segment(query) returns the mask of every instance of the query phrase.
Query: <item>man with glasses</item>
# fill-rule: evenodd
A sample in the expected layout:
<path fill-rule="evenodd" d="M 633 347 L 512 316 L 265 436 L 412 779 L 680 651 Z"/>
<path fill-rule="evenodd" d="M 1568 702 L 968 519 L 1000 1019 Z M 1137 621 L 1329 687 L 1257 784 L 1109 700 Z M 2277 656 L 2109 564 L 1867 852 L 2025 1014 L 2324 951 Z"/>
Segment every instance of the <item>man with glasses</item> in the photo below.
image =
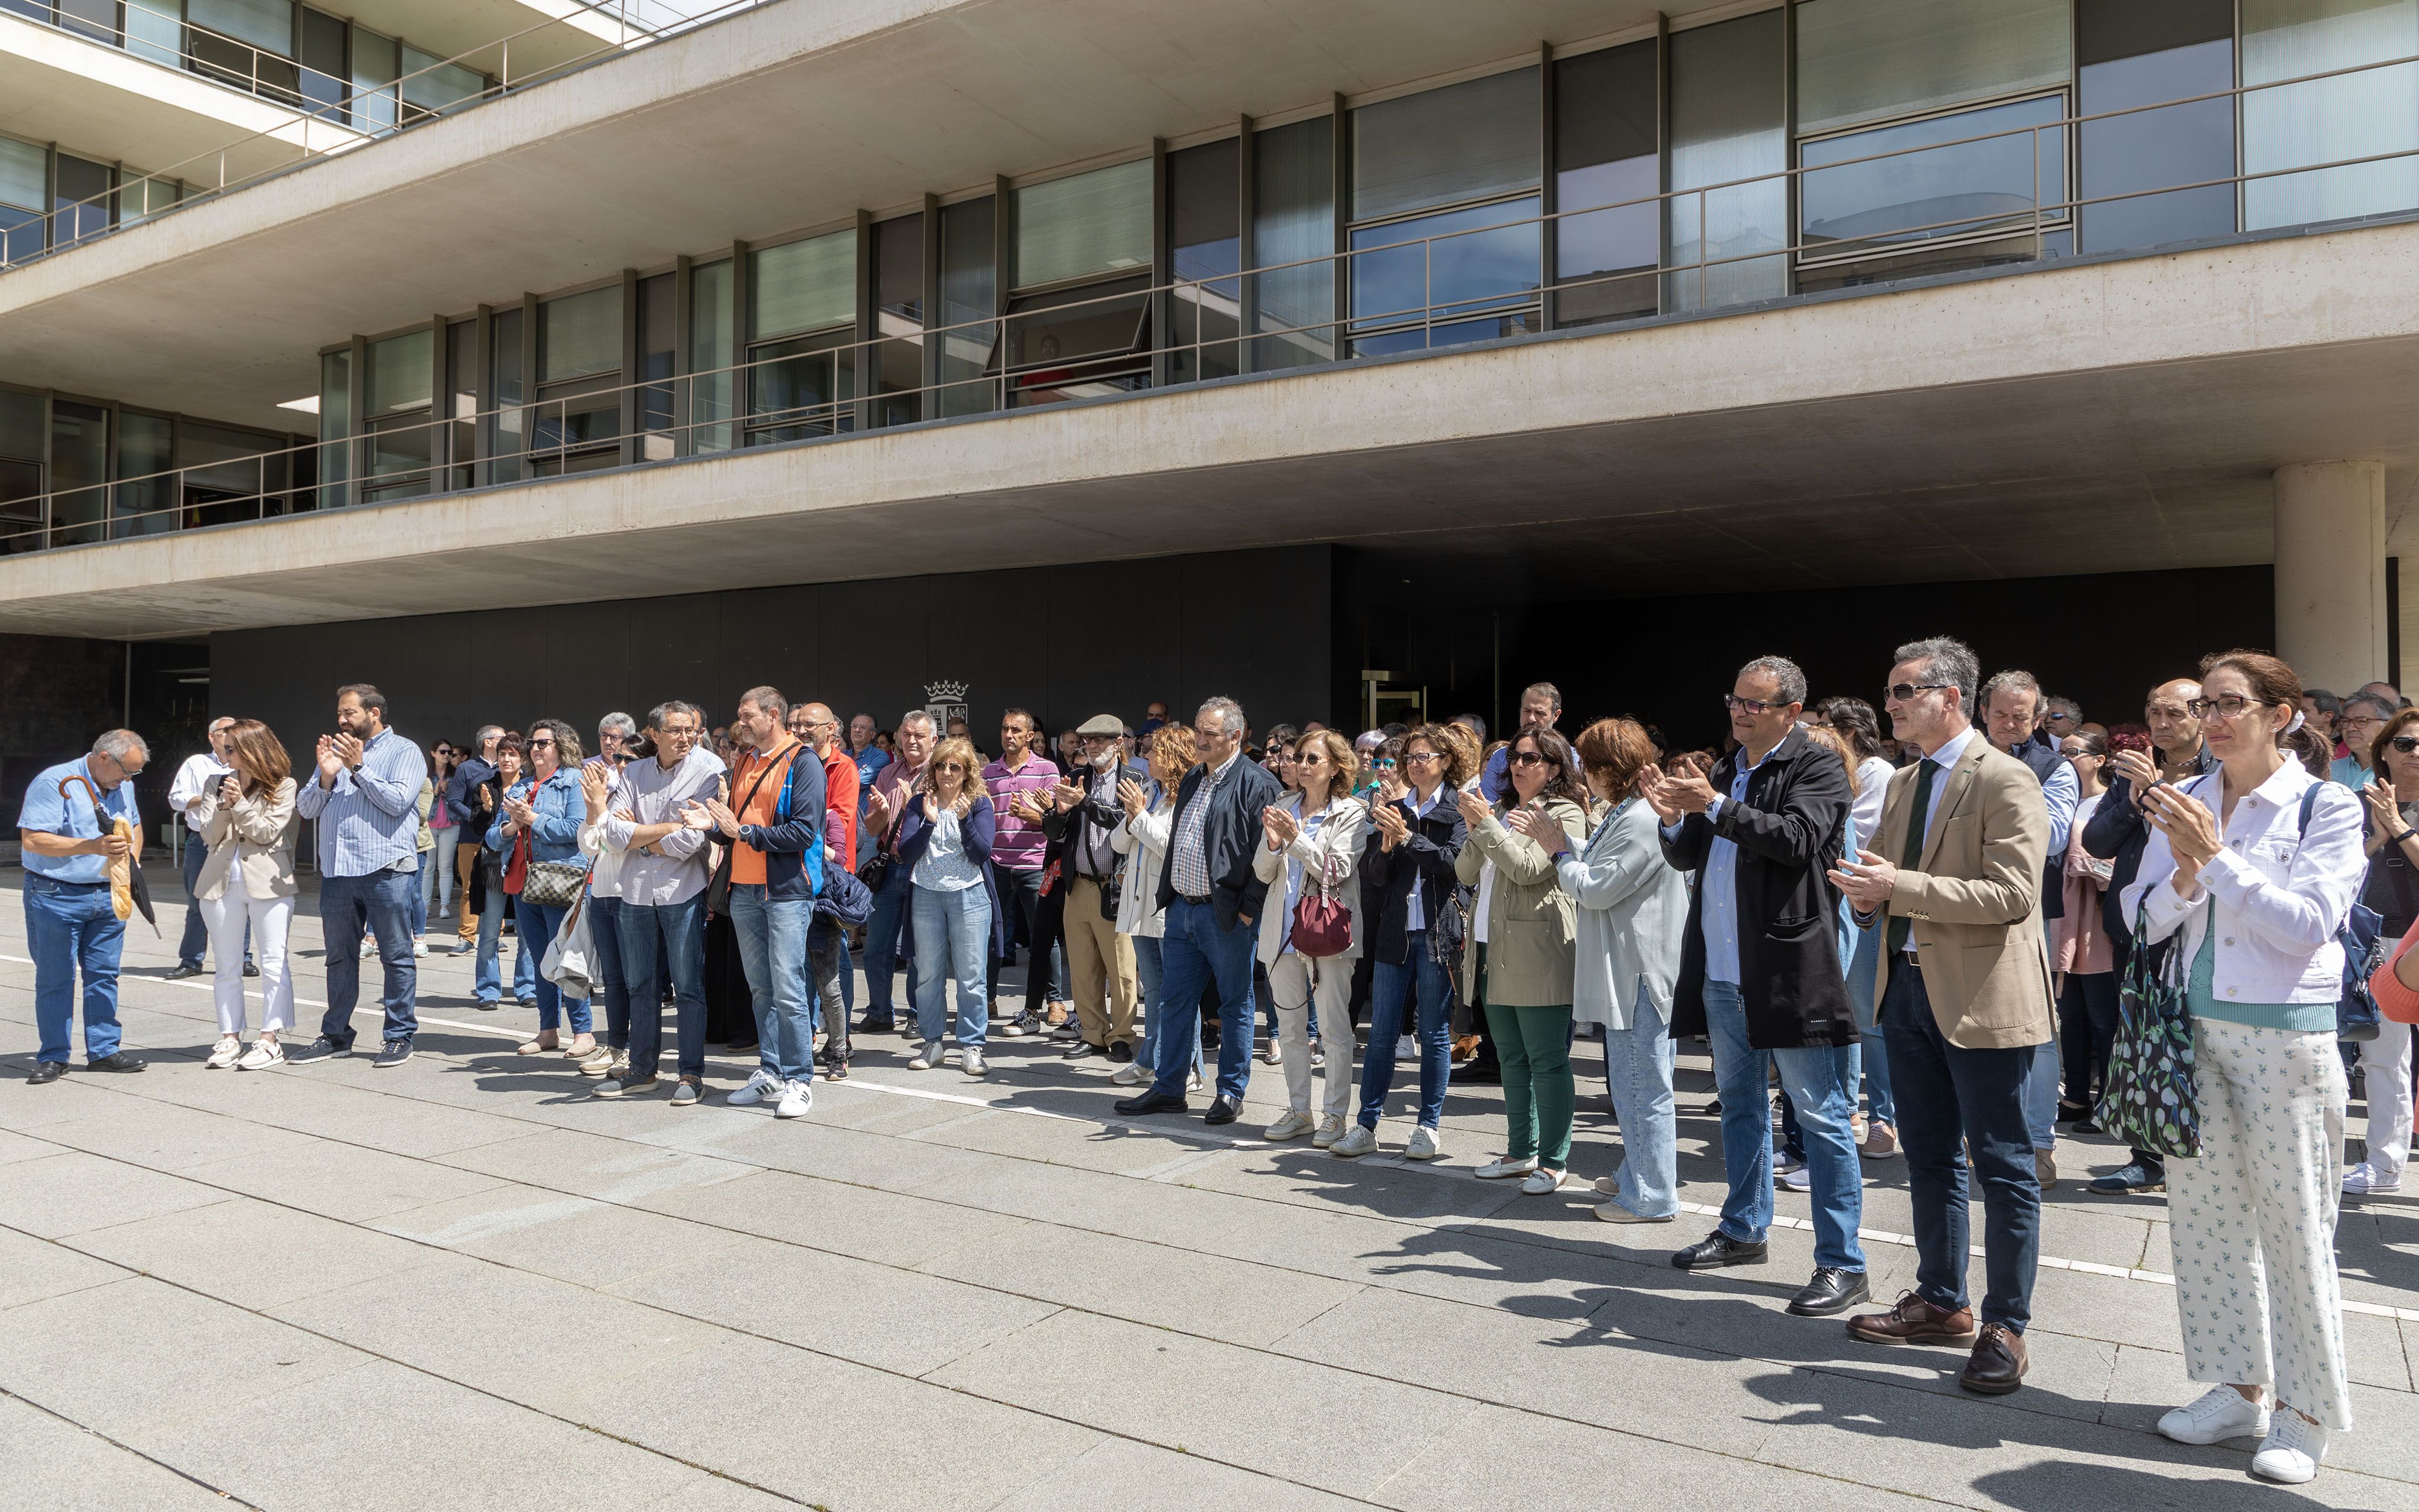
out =
<path fill-rule="evenodd" d="M 606 1099 L 652 1093 L 661 1085 L 662 1012 L 657 982 L 669 977 L 674 1000 L 677 1080 L 670 1098 L 674 1106 L 693 1106 L 701 1097 L 706 1016 L 704 998 L 704 891 L 707 881 L 708 835 L 686 823 L 688 807 L 728 797 L 723 763 L 703 743 L 702 713 L 697 706 L 675 699 L 656 705 L 646 717 L 655 754 L 624 766 L 602 829 L 602 844 L 619 855 L 618 898 L 591 922 L 612 928 L 624 986 L 619 1024 L 609 997 L 609 1037 L 625 1048 L 626 1063 L 593 1094 Z"/>
<path fill-rule="evenodd" d="M 1797 1317 L 1833 1316 L 1868 1299 L 1867 1266 L 1858 1240 L 1862 1178 L 1852 1124 L 1857 1095 L 1857 1024 L 1838 948 L 1839 899 L 1825 873 L 1842 856 L 1851 795 L 1846 764 L 1796 727 L 1808 691 L 1803 671 L 1787 658 L 1765 656 L 1743 666 L 1725 700 L 1738 748 L 1704 773 L 1693 764 L 1646 767 L 1641 790 L 1661 821 L 1665 860 L 1695 879 L 1671 1019 L 1673 1037 L 1706 1033 L 1713 1048 L 1728 1190 L 1719 1223 L 1708 1238 L 1672 1256 L 1673 1266 L 1689 1271 L 1764 1263 L 1775 1205 L 1767 1068 L 1776 1068 L 1805 1135 L 1815 1231 L 1815 1272 L 1788 1306 Z"/>
<path fill-rule="evenodd" d="M 315 766 L 299 790 L 296 811 L 305 820 L 316 820 L 328 1001 L 320 1034 L 308 1048 L 286 1057 L 296 1064 L 351 1055 L 355 1034 L 349 1023 L 359 995 L 360 958 L 351 942 L 373 934 L 383 969 L 383 1046 L 373 1065 L 381 1070 L 398 1066 L 411 1057 L 417 1027 L 412 918 L 418 899 L 420 794 L 428 778 L 427 761 L 418 747 L 387 726 L 385 699 L 375 687 L 362 683 L 338 689 L 335 733 L 317 737 Z"/>
<path fill-rule="evenodd" d="M 2363 692 L 2345 699 L 2335 723 L 2336 735 L 2347 753 L 2333 760 L 2329 779 L 2356 791 L 2367 785 L 2373 777 L 2368 760 L 2376 735 L 2399 709 L 2382 695 Z"/>
<path fill-rule="evenodd" d="M 1113 1062 L 1131 1062 L 1139 1037 L 1134 1026 L 1138 974 L 1131 935 L 1117 933 L 1119 857 L 1111 845 L 1111 836 L 1126 817 L 1117 794 L 1120 780 L 1148 783 L 1148 770 L 1123 763 L 1123 724 L 1115 717 L 1102 714 L 1075 729 L 1084 772 L 1058 784 L 1043 825 L 1070 878 L 1062 926 L 1081 1036 L 1063 1054 L 1070 1060 L 1104 1053 Z"/>
<path fill-rule="evenodd" d="M 1896 732 L 1922 748 L 1922 760 L 1890 777 L 1877 837 L 1832 874 L 1866 925 L 1887 916 L 1876 1020 L 1883 1025 L 1907 1167 L 1918 1264 L 1916 1288 L 1887 1311 L 1852 1318 L 1849 1334 L 1871 1343 L 1973 1342 L 1959 1384 L 1982 1395 L 2016 1392 L 2029 1365 L 2024 1338 L 2039 1257 L 2040 1192 L 2025 1096 L 2039 1047 L 2052 1040 L 2050 970 L 2040 901 L 2050 831 L 2042 785 L 2026 766 L 1980 738 L 1970 721 L 1980 667 L 1969 646 L 1945 637 L 1899 647 L 1884 703 Z M 1969 1165 L 1983 1188 L 1986 1278 L 1979 1328 L 1967 1293 Z"/>
<path fill-rule="evenodd" d="M 2121 896 L 2135 877 L 2151 832 L 2140 810 L 2141 793 L 2161 782 L 2180 782 L 2212 770 L 2216 764 L 2204 745 L 2201 718 L 2194 710 L 2203 692 L 2197 679 L 2180 678 L 2158 685 L 2146 697 L 2144 717 L 2152 748 L 2150 754 L 2121 748 L 2114 749 L 2109 768 L 2109 787 L 2078 838 L 2088 856 L 2112 862 L 2111 876 L 2103 899 L 2103 923 L 2111 944 L 2112 965 L 2122 982 L 2134 947 L 2132 918 L 2125 914 Z M 2100 1196 L 2151 1195 L 2165 1190 L 2164 1156 L 2139 1148 L 2132 1149 L 2127 1164 L 2088 1182 L 2087 1190 Z"/>
<path fill-rule="evenodd" d="M 23 906 L 28 948 L 36 967 L 35 1007 L 39 1044 L 29 1085 L 48 1085 L 67 1072 L 80 974 L 88 1072 L 140 1072 L 146 1061 L 122 1050 L 116 999 L 124 925 L 115 911 L 109 875 L 112 861 L 131 855 L 139 865 L 141 825 L 131 780 L 146 767 L 150 753 L 141 736 L 122 728 L 102 733 L 85 757 L 45 769 L 36 776 L 22 805 L 19 822 L 24 872 Z M 115 833 L 114 820 L 125 820 L 136 838 L 131 841 Z"/>

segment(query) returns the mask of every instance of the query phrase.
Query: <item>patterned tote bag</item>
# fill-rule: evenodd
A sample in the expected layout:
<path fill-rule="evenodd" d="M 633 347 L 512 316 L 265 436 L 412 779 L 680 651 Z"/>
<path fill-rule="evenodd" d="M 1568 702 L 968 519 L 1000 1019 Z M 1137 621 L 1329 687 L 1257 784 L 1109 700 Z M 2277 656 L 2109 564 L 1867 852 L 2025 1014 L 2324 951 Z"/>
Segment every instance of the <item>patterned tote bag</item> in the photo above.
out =
<path fill-rule="evenodd" d="M 2101 1127 L 2139 1148 L 2169 1158 L 2187 1158 L 2198 1155 L 2200 1120 L 2195 1088 L 2193 1023 L 2186 1000 L 2180 929 L 2163 950 L 2146 941 L 2147 908 L 2138 910 L 2134 932 L 2135 944 L 2120 991 L 2119 1019 L 2112 1044 L 2098 1117 Z"/>

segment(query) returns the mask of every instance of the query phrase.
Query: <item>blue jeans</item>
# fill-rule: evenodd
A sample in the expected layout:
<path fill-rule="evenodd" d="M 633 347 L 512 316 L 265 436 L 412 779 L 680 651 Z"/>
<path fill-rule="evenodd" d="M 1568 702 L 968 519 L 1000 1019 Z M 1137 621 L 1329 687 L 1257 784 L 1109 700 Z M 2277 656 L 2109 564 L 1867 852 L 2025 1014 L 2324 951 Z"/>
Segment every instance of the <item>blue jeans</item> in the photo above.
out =
<path fill-rule="evenodd" d="M 516 895 L 512 901 L 515 906 L 516 943 L 513 978 L 514 995 L 521 1004 L 530 1005 L 536 1001 L 539 966 L 548 941 L 543 938 L 532 940 L 529 929 L 520 922 Z"/>
<path fill-rule="evenodd" d="M 1894 969 L 1881 1009 L 1894 1077 L 1910 1094 L 1900 1109 L 1899 1132 L 1908 1169 L 1914 1232 L 1918 1252 L 1918 1292 L 1939 1307 L 1965 1307 L 1970 1251 L 1966 1145 L 1970 1142 L 1983 1188 L 1986 1291 L 1980 1304 L 1980 1321 L 2004 1323 L 2020 1333 L 2026 1327 L 2039 1248 L 2040 1195 L 2025 1101 L 2035 1048 L 1964 1049 L 1949 1043 L 1941 1033 L 1918 969 L 1907 962 Z"/>
<path fill-rule="evenodd" d="M 318 899 L 325 948 L 328 1003 L 321 1028 L 322 1036 L 348 1047 L 355 1037 L 350 1022 L 359 995 L 360 959 L 356 943 L 366 933 L 375 936 L 383 971 L 384 1041 L 407 1041 L 416 1036 L 416 970 L 409 926 L 420 880 L 413 872 L 386 870 L 364 876 L 323 876 Z"/>
<path fill-rule="evenodd" d="M 1371 980 L 1369 1041 L 1363 1060 L 1360 1124 L 1374 1130 L 1381 1119 L 1395 1072 L 1397 1041 L 1402 1032 L 1405 1011 L 1416 992 L 1416 1036 L 1420 1048 L 1419 1124 L 1438 1128 L 1450 1078 L 1452 979 L 1443 965 L 1430 958 L 1425 930 L 1412 930 L 1406 934 L 1407 956 L 1402 963 L 1376 960 Z"/>
<path fill-rule="evenodd" d="M 768 899 L 763 884 L 733 884 L 730 889 L 732 922 L 750 992 L 759 1038 L 761 1068 L 784 1081 L 812 1081 L 812 996 L 808 975 L 807 936 L 811 916 L 812 899 Z"/>
<path fill-rule="evenodd" d="M 607 1021 L 606 1041 L 613 1050 L 626 1050 L 630 1041 L 631 998 L 624 970 L 618 930 L 621 899 L 591 894 L 586 903 L 592 944 L 592 966 L 597 999 L 602 1002 Z M 651 995 L 649 1002 L 653 1007 L 657 1000 Z"/>
<path fill-rule="evenodd" d="M 1253 928 L 1239 919 L 1233 929 L 1219 929 L 1213 905 L 1179 897 L 1167 907 L 1161 949 L 1161 1002 L 1165 1033 L 1154 1032 L 1156 1058 L 1154 1094 L 1183 1098 L 1192 1067 L 1199 1053 L 1201 997 L 1213 981 L 1218 995 L 1221 1033 L 1215 1094 L 1240 1102 L 1248 1082 L 1252 1046 Z"/>
<path fill-rule="evenodd" d="M 627 1046 L 630 1074 L 637 1079 L 657 1072 L 663 1034 L 659 984 L 668 974 L 674 997 L 677 1074 L 702 1079 L 706 1014 L 703 991 L 704 892 L 682 903 L 663 905 L 634 904 L 623 900 L 615 913 L 617 949 L 625 980 L 639 983 L 638 999 L 631 1007 Z"/>
<path fill-rule="evenodd" d="M 207 855 L 207 845 L 178 820 L 178 828 L 183 829 L 182 877 L 188 905 L 177 951 L 179 964 L 198 969 L 203 964 L 208 942 L 207 926 L 199 908 L 193 904 L 200 872 Z"/>
<path fill-rule="evenodd" d="M 563 993 L 555 982 L 540 974 L 534 986 L 540 1032 L 555 1030 L 565 1016 L 574 1034 L 590 1034 L 593 1023 L 588 1000 Z M 534 904 L 523 897 L 516 898 L 516 923 L 521 958 L 541 957 L 562 928 L 568 908 Z"/>
<path fill-rule="evenodd" d="M 1156 1074 L 1160 1026 L 1163 1018 L 1162 939 L 1158 936 L 1130 935 L 1134 952 L 1143 1015 L 1143 1033 L 1135 1051 L 1136 1062 Z M 1199 1076 L 1205 1063 L 1196 1022 L 1191 1062 L 1191 1074 Z"/>
<path fill-rule="evenodd" d="M 1897 1117 L 1885 1038 L 1874 1018 L 1874 993 L 1883 941 L 1883 925 L 1878 922 L 1872 927 L 1857 931 L 1856 947 L 1846 972 L 1847 985 L 1860 1035 L 1860 1069 L 1870 1121 L 1895 1128 Z"/>
<path fill-rule="evenodd" d="M 981 1047 L 987 1041 L 987 972 L 993 931 L 988 889 L 978 885 L 948 891 L 915 887 L 911 907 L 917 958 L 913 995 L 919 1038 L 928 1042 L 941 1040 L 947 1018 L 945 996 L 953 979 L 956 984 L 956 1043 L 965 1047 Z"/>
<path fill-rule="evenodd" d="M 2027 1134 L 2032 1148 L 2038 1151 L 2049 1151 L 2057 1146 L 2055 1121 L 2063 1069 L 2055 1035 L 2032 1051 L 2024 1091 Z"/>
<path fill-rule="evenodd" d="M 897 1015 L 893 995 L 895 967 L 903 953 L 908 962 L 906 992 L 909 1011 L 914 1011 L 919 978 L 912 926 L 911 867 L 893 858 L 882 887 L 875 894 L 867 927 L 865 965 L 868 997 L 864 1027 L 874 1032 L 895 1026 Z"/>
<path fill-rule="evenodd" d="M 1606 1028 L 1604 1042 L 1608 1083 L 1625 1152 L 1617 1179 L 1620 1206 L 1644 1218 L 1671 1217 L 1678 1211 L 1673 1079 L 1675 1050 L 1667 1021 L 1656 1012 L 1641 987 L 1627 1029 Z"/>
<path fill-rule="evenodd" d="M 1729 1188 L 1718 1229 L 1739 1242 L 1763 1242 L 1770 1226 L 1774 1207 L 1772 1145 L 1766 1067 L 1778 1067 L 1783 1090 L 1795 1105 L 1807 1146 L 1817 1266 L 1863 1271 L 1866 1263 L 1857 1235 L 1861 1214 L 1861 1171 L 1850 1124 L 1857 1091 L 1855 1046 L 1818 1046 L 1759 1050 L 1749 1046 L 1745 1006 L 1737 984 L 1706 980 L 1703 990 L 1721 1112 L 1723 1151 Z"/>
<path fill-rule="evenodd" d="M 502 997 L 500 968 L 501 928 L 505 907 L 511 900 L 497 887 L 490 887 L 485 895 L 485 905 L 479 917 L 474 963 L 474 999 L 480 1007 L 495 1007 Z"/>
<path fill-rule="evenodd" d="M 117 1051 L 122 1041 L 116 1000 L 125 923 L 115 916 L 109 886 L 63 883 L 31 872 L 24 878 L 23 903 L 28 946 L 37 969 L 35 1002 L 39 1044 L 38 1060 L 68 1062 L 76 1005 L 76 982 L 80 973 L 87 1059 L 105 1058 Z"/>

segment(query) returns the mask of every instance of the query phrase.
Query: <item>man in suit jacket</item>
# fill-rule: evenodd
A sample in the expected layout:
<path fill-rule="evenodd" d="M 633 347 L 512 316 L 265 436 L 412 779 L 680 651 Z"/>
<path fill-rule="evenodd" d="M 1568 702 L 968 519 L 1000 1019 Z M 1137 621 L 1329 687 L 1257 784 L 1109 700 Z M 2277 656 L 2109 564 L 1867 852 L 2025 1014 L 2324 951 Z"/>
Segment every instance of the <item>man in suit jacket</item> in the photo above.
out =
<path fill-rule="evenodd" d="M 1669 865 L 1696 874 L 1672 1013 L 1672 1034 L 1708 1033 L 1713 1049 L 1729 1189 L 1719 1224 L 1708 1238 L 1672 1256 L 1674 1266 L 1689 1270 L 1764 1263 L 1774 1204 L 1767 1067 L 1777 1067 L 1805 1134 L 1816 1238 L 1814 1276 L 1789 1305 L 1799 1317 L 1834 1315 L 1868 1299 L 1866 1262 L 1857 1240 L 1862 1180 L 1851 1123 L 1857 1094 L 1857 1026 L 1836 945 L 1841 899 L 1826 873 L 1843 855 L 1851 787 L 1845 763 L 1795 727 L 1808 690 L 1803 671 L 1784 657 L 1762 657 L 1743 667 L 1726 702 L 1739 747 L 1706 775 L 1648 769 L 1643 794 L 1664 822 L 1662 845 Z"/>
<path fill-rule="evenodd" d="M 2050 825 L 2040 783 L 2024 764 L 1994 748 L 1969 721 L 1980 667 L 1968 646 L 1941 637 L 1899 648 L 1885 701 L 1897 735 L 1916 742 L 1925 759 L 1891 777 L 1876 842 L 1835 875 L 1863 919 L 1887 915 L 1878 1009 L 1898 1103 L 1918 1255 L 1918 1287 L 1888 1311 L 1852 1318 L 1849 1333 L 1869 1342 L 1974 1341 L 1960 1384 L 1996 1396 L 2018 1390 L 2028 1363 L 2023 1339 L 2038 1256 L 2040 1194 L 2024 1095 L 2036 1050 L 2051 1038 L 2049 967 L 2039 902 Z M 1966 1291 L 1969 1247 L 1964 1149 L 1970 1149 L 1984 1190 L 1986 1279 L 1979 1333 Z"/>
<path fill-rule="evenodd" d="M 1262 837 L 1262 811 L 1283 793 L 1275 778 L 1241 754 L 1246 723 L 1240 706 L 1228 698 L 1211 698 L 1197 712 L 1194 729 L 1200 761 L 1180 782 L 1158 897 L 1165 914 L 1159 1010 L 1168 1015 L 1163 1030 L 1153 1035 L 1160 1054 L 1155 1081 L 1145 1093 L 1114 1104 L 1126 1115 L 1187 1110 L 1185 1096 L 1204 988 L 1213 980 L 1218 991 L 1221 1031 L 1216 1097 L 1204 1120 L 1212 1125 L 1231 1123 L 1239 1114 L 1249 1075 L 1252 1041 L 1253 944 L 1267 888 L 1254 873 L 1252 850 Z"/>

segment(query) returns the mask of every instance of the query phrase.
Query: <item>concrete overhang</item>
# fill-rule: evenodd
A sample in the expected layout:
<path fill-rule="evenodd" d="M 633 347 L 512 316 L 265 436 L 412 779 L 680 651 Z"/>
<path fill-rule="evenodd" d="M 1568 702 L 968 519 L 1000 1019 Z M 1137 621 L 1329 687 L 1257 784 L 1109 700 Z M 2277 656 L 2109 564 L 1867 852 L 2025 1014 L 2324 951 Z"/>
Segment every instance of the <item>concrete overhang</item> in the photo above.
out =
<path fill-rule="evenodd" d="M 2253 563 L 2271 560 L 2271 471 L 2290 462 L 2359 455 L 2384 458 L 2398 537 L 2419 456 L 2409 395 L 2419 383 L 2419 223 L 1835 298 L 1732 315 L 1210 385 L 0 560 L 0 631 L 137 638 L 470 609 L 1322 541 L 1463 554 L 1472 574 L 1515 572 L 1537 594 L 1603 597 Z"/>
<path fill-rule="evenodd" d="M 207 384 L 214 416 L 277 424 L 276 404 L 317 388 L 316 350 L 327 344 L 716 250 L 1023 174 L 1146 149 L 1153 137 L 1175 137 L 1501 61 L 1557 45 L 1655 25 L 1653 0 L 1195 0 L 1176 8 L 1111 0 L 778 0 L 428 124 L 0 276 L 0 346 L 8 380 L 185 410 Z"/>

